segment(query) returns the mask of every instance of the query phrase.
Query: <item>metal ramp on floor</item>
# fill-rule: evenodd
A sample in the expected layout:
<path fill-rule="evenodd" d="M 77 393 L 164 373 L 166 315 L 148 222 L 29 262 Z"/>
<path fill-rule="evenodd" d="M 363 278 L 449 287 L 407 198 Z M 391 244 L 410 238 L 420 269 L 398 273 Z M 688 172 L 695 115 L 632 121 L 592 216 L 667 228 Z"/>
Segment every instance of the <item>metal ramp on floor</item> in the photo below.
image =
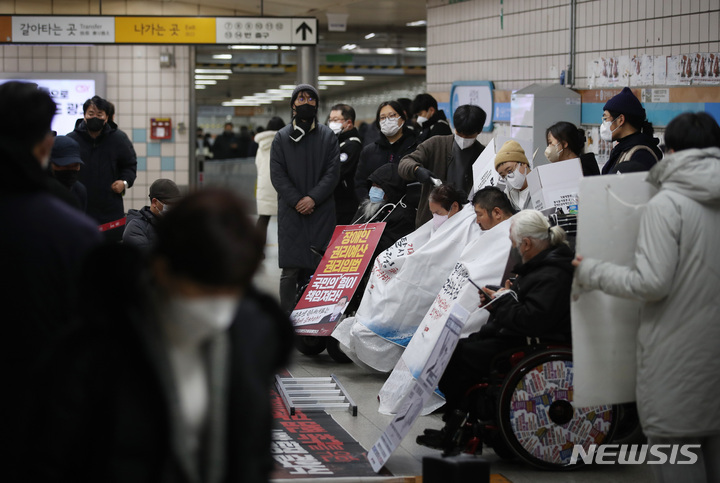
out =
<path fill-rule="evenodd" d="M 353 416 L 357 416 L 357 406 L 333 373 L 328 377 L 312 377 L 300 378 L 275 376 L 276 380 L 276 387 L 290 415 L 294 415 L 297 409 L 305 411 L 320 411 L 345 408 L 349 410 Z"/>

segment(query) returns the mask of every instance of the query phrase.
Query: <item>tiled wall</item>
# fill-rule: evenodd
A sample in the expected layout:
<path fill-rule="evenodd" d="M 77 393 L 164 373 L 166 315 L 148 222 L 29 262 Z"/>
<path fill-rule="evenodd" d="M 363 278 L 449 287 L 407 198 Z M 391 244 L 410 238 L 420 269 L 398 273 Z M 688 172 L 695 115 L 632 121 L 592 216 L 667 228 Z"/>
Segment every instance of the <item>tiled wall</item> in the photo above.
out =
<path fill-rule="evenodd" d="M 178 128 L 182 122 L 186 126 L 190 125 L 189 112 L 190 78 L 188 59 L 190 48 L 186 46 L 126 46 L 122 45 L 92 46 L 15 46 L 5 45 L 0 50 L 0 64 L 4 73 L 21 72 L 104 72 L 106 76 L 106 93 L 98 93 L 114 104 L 116 109 L 115 121 L 132 141 L 138 158 L 138 175 L 134 185 L 125 196 L 125 209 L 140 208 L 149 203 L 147 198 L 149 185 L 159 177 L 172 179 L 179 185 L 187 185 L 189 180 L 188 132 Z M 173 123 L 172 139 L 160 141 L 150 140 L 150 118 L 169 117 Z M 160 68 L 160 52 L 169 51 L 175 53 L 175 67 Z"/>
<path fill-rule="evenodd" d="M 432 93 L 449 92 L 452 82 L 463 80 L 492 80 L 496 89 L 507 90 L 518 89 L 535 82 L 545 83 L 558 82 L 559 75 L 568 66 L 570 11 L 569 0 L 474 0 L 451 4 L 446 0 L 427 0 L 428 25 L 427 30 L 427 71 L 428 91 Z M 587 87 L 587 62 L 597 58 L 613 55 L 673 55 L 685 53 L 720 51 L 720 0 L 578 0 L 576 20 L 576 88 Z"/>

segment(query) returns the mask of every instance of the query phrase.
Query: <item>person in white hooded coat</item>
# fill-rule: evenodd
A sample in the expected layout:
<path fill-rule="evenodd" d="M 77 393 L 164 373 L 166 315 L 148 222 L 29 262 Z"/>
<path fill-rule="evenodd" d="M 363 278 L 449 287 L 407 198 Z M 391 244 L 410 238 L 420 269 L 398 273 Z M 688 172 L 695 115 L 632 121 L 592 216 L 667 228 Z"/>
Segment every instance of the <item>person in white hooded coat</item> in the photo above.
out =
<path fill-rule="evenodd" d="M 284 121 L 279 117 L 274 117 L 268 122 L 267 129 L 255 135 L 254 140 L 258 145 L 255 161 L 257 171 L 256 192 L 257 211 L 258 217 L 257 226 L 266 238 L 269 221 L 271 216 L 277 216 L 278 208 L 277 197 L 277 193 L 271 182 L 270 171 L 270 152 L 272 143 L 278 130 L 282 129 L 285 125 Z"/>
<path fill-rule="evenodd" d="M 647 181 L 660 189 L 648 203 L 642 216 L 634 263 L 628 267 L 579 256 L 575 260 L 577 282 L 583 289 L 599 289 L 609 294 L 643 301 L 637 338 L 637 382 L 636 393 L 640 422 L 650 444 L 700 444 L 698 463 L 691 465 L 653 465 L 657 481 L 720 481 L 720 358 L 717 354 L 717 345 L 720 341 L 720 253 L 717 244 L 720 239 L 720 126 L 706 113 L 686 113 L 675 118 L 667 126 L 665 141 L 670 154 L 649 171 Z"/>

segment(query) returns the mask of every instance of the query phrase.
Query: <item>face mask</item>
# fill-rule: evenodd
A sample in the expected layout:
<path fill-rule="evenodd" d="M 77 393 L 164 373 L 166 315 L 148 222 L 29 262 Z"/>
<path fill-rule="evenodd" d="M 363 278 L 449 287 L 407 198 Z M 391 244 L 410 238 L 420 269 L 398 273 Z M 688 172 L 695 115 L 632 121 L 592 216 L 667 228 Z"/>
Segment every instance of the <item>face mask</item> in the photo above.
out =
<path fill-rule="evenodd" d="M 475 140 L 473 137 L 473 139 L 469 139 L 462 137 L 457 134 L 455 134 L 455 141 L 461 150 L 467 149 L 468 148 L 474 144 Z"/>
<path fill-rule="evenodd" d="M 97 132 L 102 130 L 104 126 L 105 122 L 102 119 L 95 117 L 91 118 L 85 120 L 86 124 L 89 131 L 93 132 Z"/>
<path fill-rule="evenodd" d="M 450 215 L 445 215 L 433 214 L 433 224 L 435 228 L 436 229 L 440 227 L 444 222 L 448 220 L 449 216 Z"/>
<path fill-rule="evenodd" d="M 186 338 L 197 341 L 225 330 L 231 325 L 237 310 L 239 303 L 238 297 L 232 296 L 216 296 L 214 297 L 197 297 L 193 298 L 173 297 L 168 301 L 168 320 L 180 330 Z"/>
<path fill-rule="evenodd" d="M 341 122 L 329 122 L 328 127 L 337 135 L 341 133 L 343 128 L 342 129 L 343 123 Z"/>
<path fill-rule="evenodd" d="M 400 118 L 396 119 L 398 120 L 386 119 L 380 122 L 381 132 L 387 137 L 391 137 L 395 135 L 400 129 L 399 122 Z"/>
<path fill-rule="evenodd" d="M 376 186 L 374 186 L 370 188 L 369 193 L 369 198 L 372 203 L 377 203 L 383 201 L 384 197 L 384 191 L 380 188 Z"/>
<path fill-rule="evenodd" d="M 53 172 L 53 176 L 66 187 L 69 188 L 77 181 L 79 174 L 79 170 L 59 170 Z"/>
<path fill-rule="evenodd" d="M 428 118 L 422 116 L 418 116 L 416 121 L 421 127 L 427 120 L 428 122 Z"/>
<path fill-rule="evenodd" d="M 296 117 L 297 119 L 306 121 L 310 121 L 315 118 L 317 110 L 316 107 L 309 104 L 303 104 L 295 107 Z"/>
<path fill-rule="evenodd" d="M 609 128 L 615 120 L 612 121 L 603 121 L 600 127 L 600 135 L 601 139 L 607 142 L 612 142 L 612 134 L 621 126 L 619 126 L 614 129 Z"/>
<path fill-rule="evenodd" d="M 558 150 L 558 145 L 549 144 L 546 149 L 545 154 L 546 158 L 552 163 L 558 162 L 560 154 L 564 149 Z"/>
<path fill-rule="evenodd" d="M 525 174 L 520 172 L 520 164 L 511 174 L 510 172 L 506 177 L 506 181 L 512 188 L 517 190 L 521 190 L 526 178 Z"/>

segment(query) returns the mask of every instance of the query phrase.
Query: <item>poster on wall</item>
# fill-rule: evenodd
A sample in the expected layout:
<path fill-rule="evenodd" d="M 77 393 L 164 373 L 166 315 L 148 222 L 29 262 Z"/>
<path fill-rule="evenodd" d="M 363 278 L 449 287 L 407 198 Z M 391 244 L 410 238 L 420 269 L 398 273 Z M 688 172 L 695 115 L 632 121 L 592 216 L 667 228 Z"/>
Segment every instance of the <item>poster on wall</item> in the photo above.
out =
<path fill-rule="evenodd" d="M 636 86 L 660 86 L 716 85 L 720 84 L 720 53 L 694 53 L 669 56 L 657 56 L 641 55 L 598 58 L 587 63 L 587 75 L 589 88 Z"/>
<path fill-rule="evenodd" d="M 483 129 L 484 132 L 492 132 L 493 128 L 493 115 L 494 111 L 493 102 L 493 92 L 494 86 L 491 81 L 459 81 L 452 84 L 450 96 L 450 114 L 449 118 L 452 119 L 454 112 L 459 106 L 468 104 L 478 106 L 484 110 L 487 116 Z"/>

